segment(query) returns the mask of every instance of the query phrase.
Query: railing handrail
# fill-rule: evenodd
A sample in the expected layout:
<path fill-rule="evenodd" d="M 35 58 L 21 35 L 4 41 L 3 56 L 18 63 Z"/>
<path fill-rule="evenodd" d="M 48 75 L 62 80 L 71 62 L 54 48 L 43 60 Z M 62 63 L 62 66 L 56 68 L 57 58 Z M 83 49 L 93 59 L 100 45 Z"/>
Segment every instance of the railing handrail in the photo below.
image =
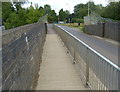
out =
<path fill-rule="evenodd" d="M 120 67 L 112 62 L 112 61 L 107 58 L 95 50 L 91 47 L 81 40 L 79 39 L 75 36 L 66 30 L 55 24 L 55 25 L 67 33 L 72 37 L 74 38 L 88 48 L 100 57 L 104 59 L 106 61 L 111 65 L 116 68 L 116 69 L 120 71 Z"/>

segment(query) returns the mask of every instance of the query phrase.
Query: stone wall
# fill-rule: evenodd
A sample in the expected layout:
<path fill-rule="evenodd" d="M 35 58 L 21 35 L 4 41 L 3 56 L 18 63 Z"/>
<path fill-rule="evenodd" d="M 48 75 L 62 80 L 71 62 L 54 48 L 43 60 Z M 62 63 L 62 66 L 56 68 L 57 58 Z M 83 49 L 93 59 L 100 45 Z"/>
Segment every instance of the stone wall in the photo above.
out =
<path fill-rule="evenodd" d="M 86 25 L 85 28 L 85 32 L 89 34 L 98 36 L 108 38 L 113 40 L 118 41 L 119 38 L 118 38 L 120 34 L 120 27 L 119 29 L 120 25 L 120 22 L 110 22 L 106 23 L 99 23 L 96 25 Z"/>
<path fill-rule="evenodd" d="M 31 24 L 23 26 L 8 30 L 4 31 L 2 37 L 2 89 L 5 90 L 29 90 L 33 89 L 35 80 L 38 75 L 39 68 L 41 60 L 42 52 L 43 47 L 46 35 L 46 30 L 45 25 L 44 23 L 38 24 L 40 23 L 34 23 L 36 24 Z"/>

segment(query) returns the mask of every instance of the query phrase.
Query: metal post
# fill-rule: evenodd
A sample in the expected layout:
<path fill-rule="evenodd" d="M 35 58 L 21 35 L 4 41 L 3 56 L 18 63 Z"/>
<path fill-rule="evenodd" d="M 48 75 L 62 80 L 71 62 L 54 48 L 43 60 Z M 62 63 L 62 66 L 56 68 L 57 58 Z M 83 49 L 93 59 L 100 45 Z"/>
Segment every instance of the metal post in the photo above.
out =
<path fill-rule="evenodd" d="M 75 38 L 74 41 L 74 51 L 73 55 L 74 53 L 73 60 L 73 64 L 77 63 L 75 61 L 75 54 L 76 56 L 75 51 L 76 43 L 75 42 Z"/>
<path fill-rule="evenodd" d="M 105 35 L 105 23 L 103 23 L 103 38 Z"/>
<path fill-rule="evenodd" d="M 89 61 L 88 56 L 89 52 L 88 54 L 88 48 L 86 48 L 86 86 L 88 86 L 89 78 Z"/>

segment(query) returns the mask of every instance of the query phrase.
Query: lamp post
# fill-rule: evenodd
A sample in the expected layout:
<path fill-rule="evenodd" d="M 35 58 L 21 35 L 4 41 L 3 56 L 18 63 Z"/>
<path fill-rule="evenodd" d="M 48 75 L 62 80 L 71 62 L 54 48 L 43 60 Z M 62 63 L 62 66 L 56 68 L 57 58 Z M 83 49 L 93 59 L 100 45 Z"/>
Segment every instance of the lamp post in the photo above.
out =
<path fill-rule="evenodd" d="M 70 14 L 70 0 L 69 1 L 69 3 L 66 3 L 66 6 L 67 4 L 69 8 L 69 12 Z M 69 24 L 70 22 L 70 17 L 68 20 Z"/>

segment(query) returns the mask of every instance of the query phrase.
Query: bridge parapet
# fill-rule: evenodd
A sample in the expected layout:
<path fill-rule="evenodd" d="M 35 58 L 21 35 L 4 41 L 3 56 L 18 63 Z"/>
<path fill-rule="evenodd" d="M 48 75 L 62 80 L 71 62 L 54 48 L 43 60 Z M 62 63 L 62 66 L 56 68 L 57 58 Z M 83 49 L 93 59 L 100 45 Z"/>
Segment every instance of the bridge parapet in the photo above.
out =
<path fill-rule="evenodd" d="M 46 35 L 46 32 L 45 23 L 33 23 L 35 24 L 31 24 L 23 26 L 8 30 L 4 31 L 2 35 L 2 90 L 29 90 L 34 88 L 34 82 L 36 78 L 38 75 L 39 68 L 41 60 L 42 51 Z"/>

